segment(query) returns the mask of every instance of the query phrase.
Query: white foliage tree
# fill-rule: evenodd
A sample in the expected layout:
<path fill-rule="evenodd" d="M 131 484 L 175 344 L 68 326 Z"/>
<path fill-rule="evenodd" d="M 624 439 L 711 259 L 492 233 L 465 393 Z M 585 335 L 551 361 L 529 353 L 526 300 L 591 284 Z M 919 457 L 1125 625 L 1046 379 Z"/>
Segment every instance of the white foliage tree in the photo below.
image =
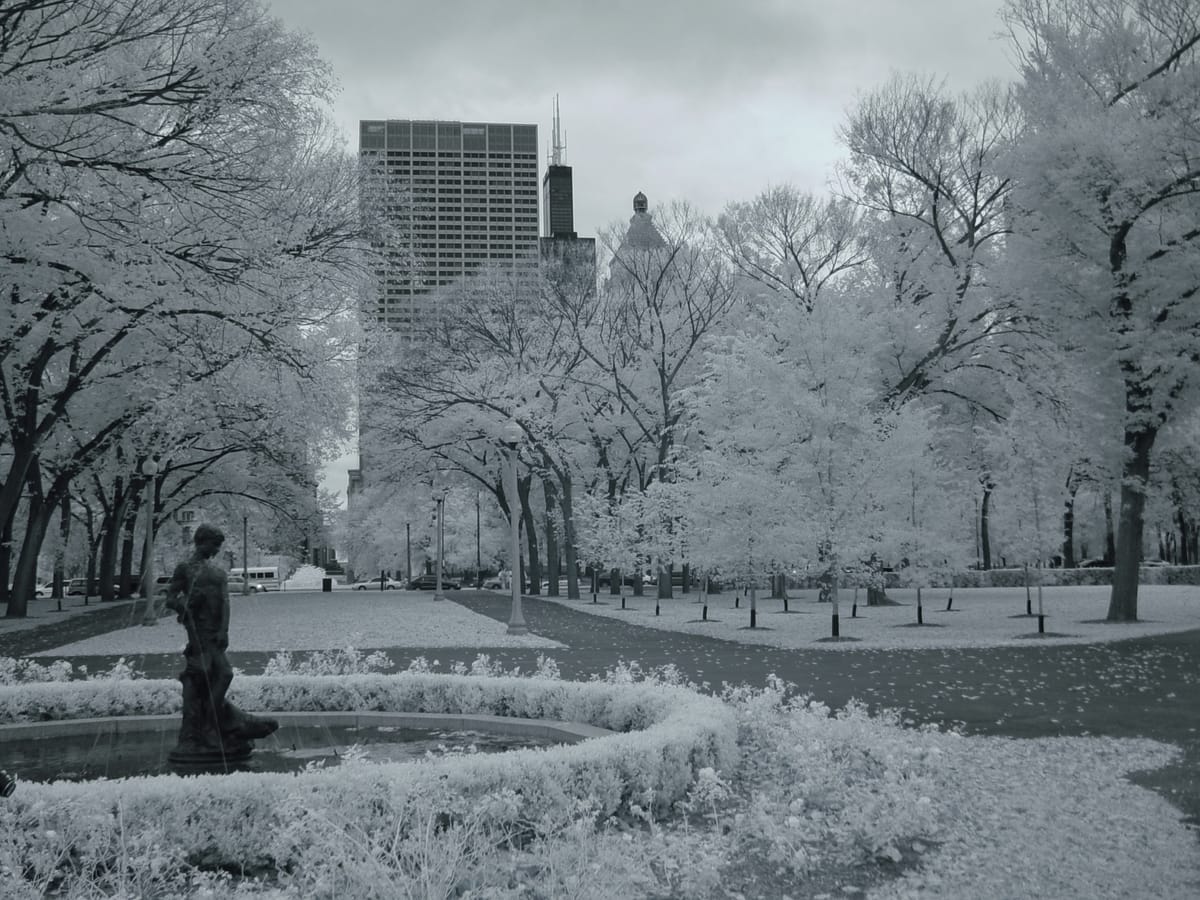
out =
<path fill-rule="evenodd" d="M 1200 227 L 1200 131 L 1200 6 L 1183 0 L 1010 0 L 1003 13 L 1024 80 L 1018 96 L 1027 126 L 1011 160 L 1023 240 L 1014 244 L 1027 268 L 1029 304 L 1046 320 L 1060 324 L 1059 340 L 1091 348 L 1099 364 L 1119 378 L 1124 408 L 1121 436 L 1125 447 L 1114 577 L 1108 613 L 1109 621 L 1137 620 L 1138 565 L 1142 549 L 1145 497 L 1154 446 L 1162 428 L 1195 405 L 1197 366 L 1200 362 Z"/>

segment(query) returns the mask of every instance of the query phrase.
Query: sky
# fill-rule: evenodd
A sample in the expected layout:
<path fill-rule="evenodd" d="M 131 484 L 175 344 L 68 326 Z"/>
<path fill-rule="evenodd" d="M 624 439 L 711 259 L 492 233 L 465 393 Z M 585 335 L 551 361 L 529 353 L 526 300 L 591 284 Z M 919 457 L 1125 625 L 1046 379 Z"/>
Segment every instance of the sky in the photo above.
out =
<path fill-rule="evenodd" d="M 1013 78 L 1014 69 L 999 34 L 999 0 L 524 0 L 268 0 L 274 13 L 288 26 L 309 33 L 341 85 L 332 112 L 351 149 L 357 149 L 359 119 L 433 119 L 537 124 L 543 172 L 549 146 L 554 98 L 557 94 L 566 147 L 564 162 L 573 167 L 576 232 L 587 237 L 630 219 L 634 193 L 645 192 L 651 205 L 684 199 L 704 214 L 717 216 L 726 204 L 751 199 L 771 185 L 790 183 L 817 194 L 826 191 L 844 154 L 836 134 L 859 95 L 883 84 L 893 72 L 920 72 L 943 78 L 950 91 L 967 91 L 988 78 Z M 326 468 L 326 488 L 344 494 L 347 468 L 356 464 L 352 453 Z"/>

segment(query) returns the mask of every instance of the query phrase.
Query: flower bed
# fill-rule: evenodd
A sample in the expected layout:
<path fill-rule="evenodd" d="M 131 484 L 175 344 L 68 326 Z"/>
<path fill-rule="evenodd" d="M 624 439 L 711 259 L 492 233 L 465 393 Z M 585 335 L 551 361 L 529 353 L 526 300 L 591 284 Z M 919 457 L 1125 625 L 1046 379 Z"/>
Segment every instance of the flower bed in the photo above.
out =
<path fill-rule="evenodd" d="M 352 821 L 366 836 L 393 834 L 405 827 L 409 811 L 432 796 L 483 802 L 495 826 L 538 833 L 585 803 L 599 821 L 634 806 L 666 808 L 686 794 L 702 768 L 729 769 L 737 760 L 734 713 L 720 701 L 669 685 L 564 682 L 547 679 L 406 673 L 397 675 L 238 677 L 230 698 L 249 710 L 394 711 L 489 714 L 582 722 L 622 733 L 567 746 L 490 755 L 433 759 L 414 764 L 349 764 L 328 771 L 316 768 L 295 775 L 239 773 L 188 778 L 165 776 L 85 783 L 24 784 L 0 809 L 0 863 L 17 863 L 27 884 L 53 885 L 55 877 L 127 864 L 130 854 L 153 853 L 157 868 L 200 865 L 270 873 L 289 870 L 307 856 L 323 853 L 327 821 Z M 0 723 L 171 713 L 179 710 L 179 686 L 175 681 L 139 679 L 40 683 L 0 687 Z"/>

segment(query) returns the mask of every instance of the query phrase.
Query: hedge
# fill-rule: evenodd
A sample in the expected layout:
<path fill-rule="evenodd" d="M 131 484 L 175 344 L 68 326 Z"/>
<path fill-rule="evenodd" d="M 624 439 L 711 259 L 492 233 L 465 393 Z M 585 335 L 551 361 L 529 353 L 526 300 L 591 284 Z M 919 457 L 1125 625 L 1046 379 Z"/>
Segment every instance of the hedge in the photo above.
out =
<path fill-rule="evenodd" d="M 289 870 L 309 854 L 325 852 L 321 827 L 297 828 L 297 821 L 351 821 L 366 834 L 387 834 L 422 797 L 488 798 L 503 793 L 518 800 L 493 806 L 521 823 L 554 822 L 569 808 L 586 802 L 599 819 L 624 812 L 632 805 L 662 809 L 684 797 L 701 769 L 727 770 L 737 762 L 736 725 L 732 711 L 718 700 L 679 687 L 646 683 L 567 682 L 548 679 L 404 673 L 397 675 L 238 677 L 230 698 L 249 710 L 377 711 L 489 714 L 583 722 L 622 733 L 570 745 L 404 763 L 356 763 L 295 773 L 238 773 L 189 777 L 159 776 L 80 783 L 26 783 L 0 807 L 0 869 L 15 866 L 31 881 L 44 883 L 55 867 L 108 867 L 135 847 L 152 847 L 163 865 L 196 865 L 268 872 Z M 179 683 L 165 680 L 107 680 L 45 683 L 0 687 L 0 723 L 171 713 L 179 709 Z"/>

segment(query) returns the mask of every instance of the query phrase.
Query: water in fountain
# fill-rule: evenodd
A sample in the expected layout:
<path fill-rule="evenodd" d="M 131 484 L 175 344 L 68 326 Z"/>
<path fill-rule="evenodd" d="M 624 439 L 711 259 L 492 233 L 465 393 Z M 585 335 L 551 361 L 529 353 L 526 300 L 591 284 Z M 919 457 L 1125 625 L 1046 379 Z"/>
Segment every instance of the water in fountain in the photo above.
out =
<path fill-rule="evenodd" d="M 229 771 L 296 772 L 315 762 L 326 766 L 338 765 L 351 753 L 374 762 L 415 761 L 426 757 L 462 753 L 492 753 L 530 747 L 550 746 L 558 742 L 552 739 L 481 732 L 382 726 L 364 727 L 284 724 L 274 735 L 256 742 L 256 749 L 250 759 L 228 765 Z M 5 764 L 25 781 L 78 781 L 176 773 L 166 757 L 175 745 L 176 729 L 117 732 L 113 726 L 99 722 L 93 735 L 4 741 Z"/>

